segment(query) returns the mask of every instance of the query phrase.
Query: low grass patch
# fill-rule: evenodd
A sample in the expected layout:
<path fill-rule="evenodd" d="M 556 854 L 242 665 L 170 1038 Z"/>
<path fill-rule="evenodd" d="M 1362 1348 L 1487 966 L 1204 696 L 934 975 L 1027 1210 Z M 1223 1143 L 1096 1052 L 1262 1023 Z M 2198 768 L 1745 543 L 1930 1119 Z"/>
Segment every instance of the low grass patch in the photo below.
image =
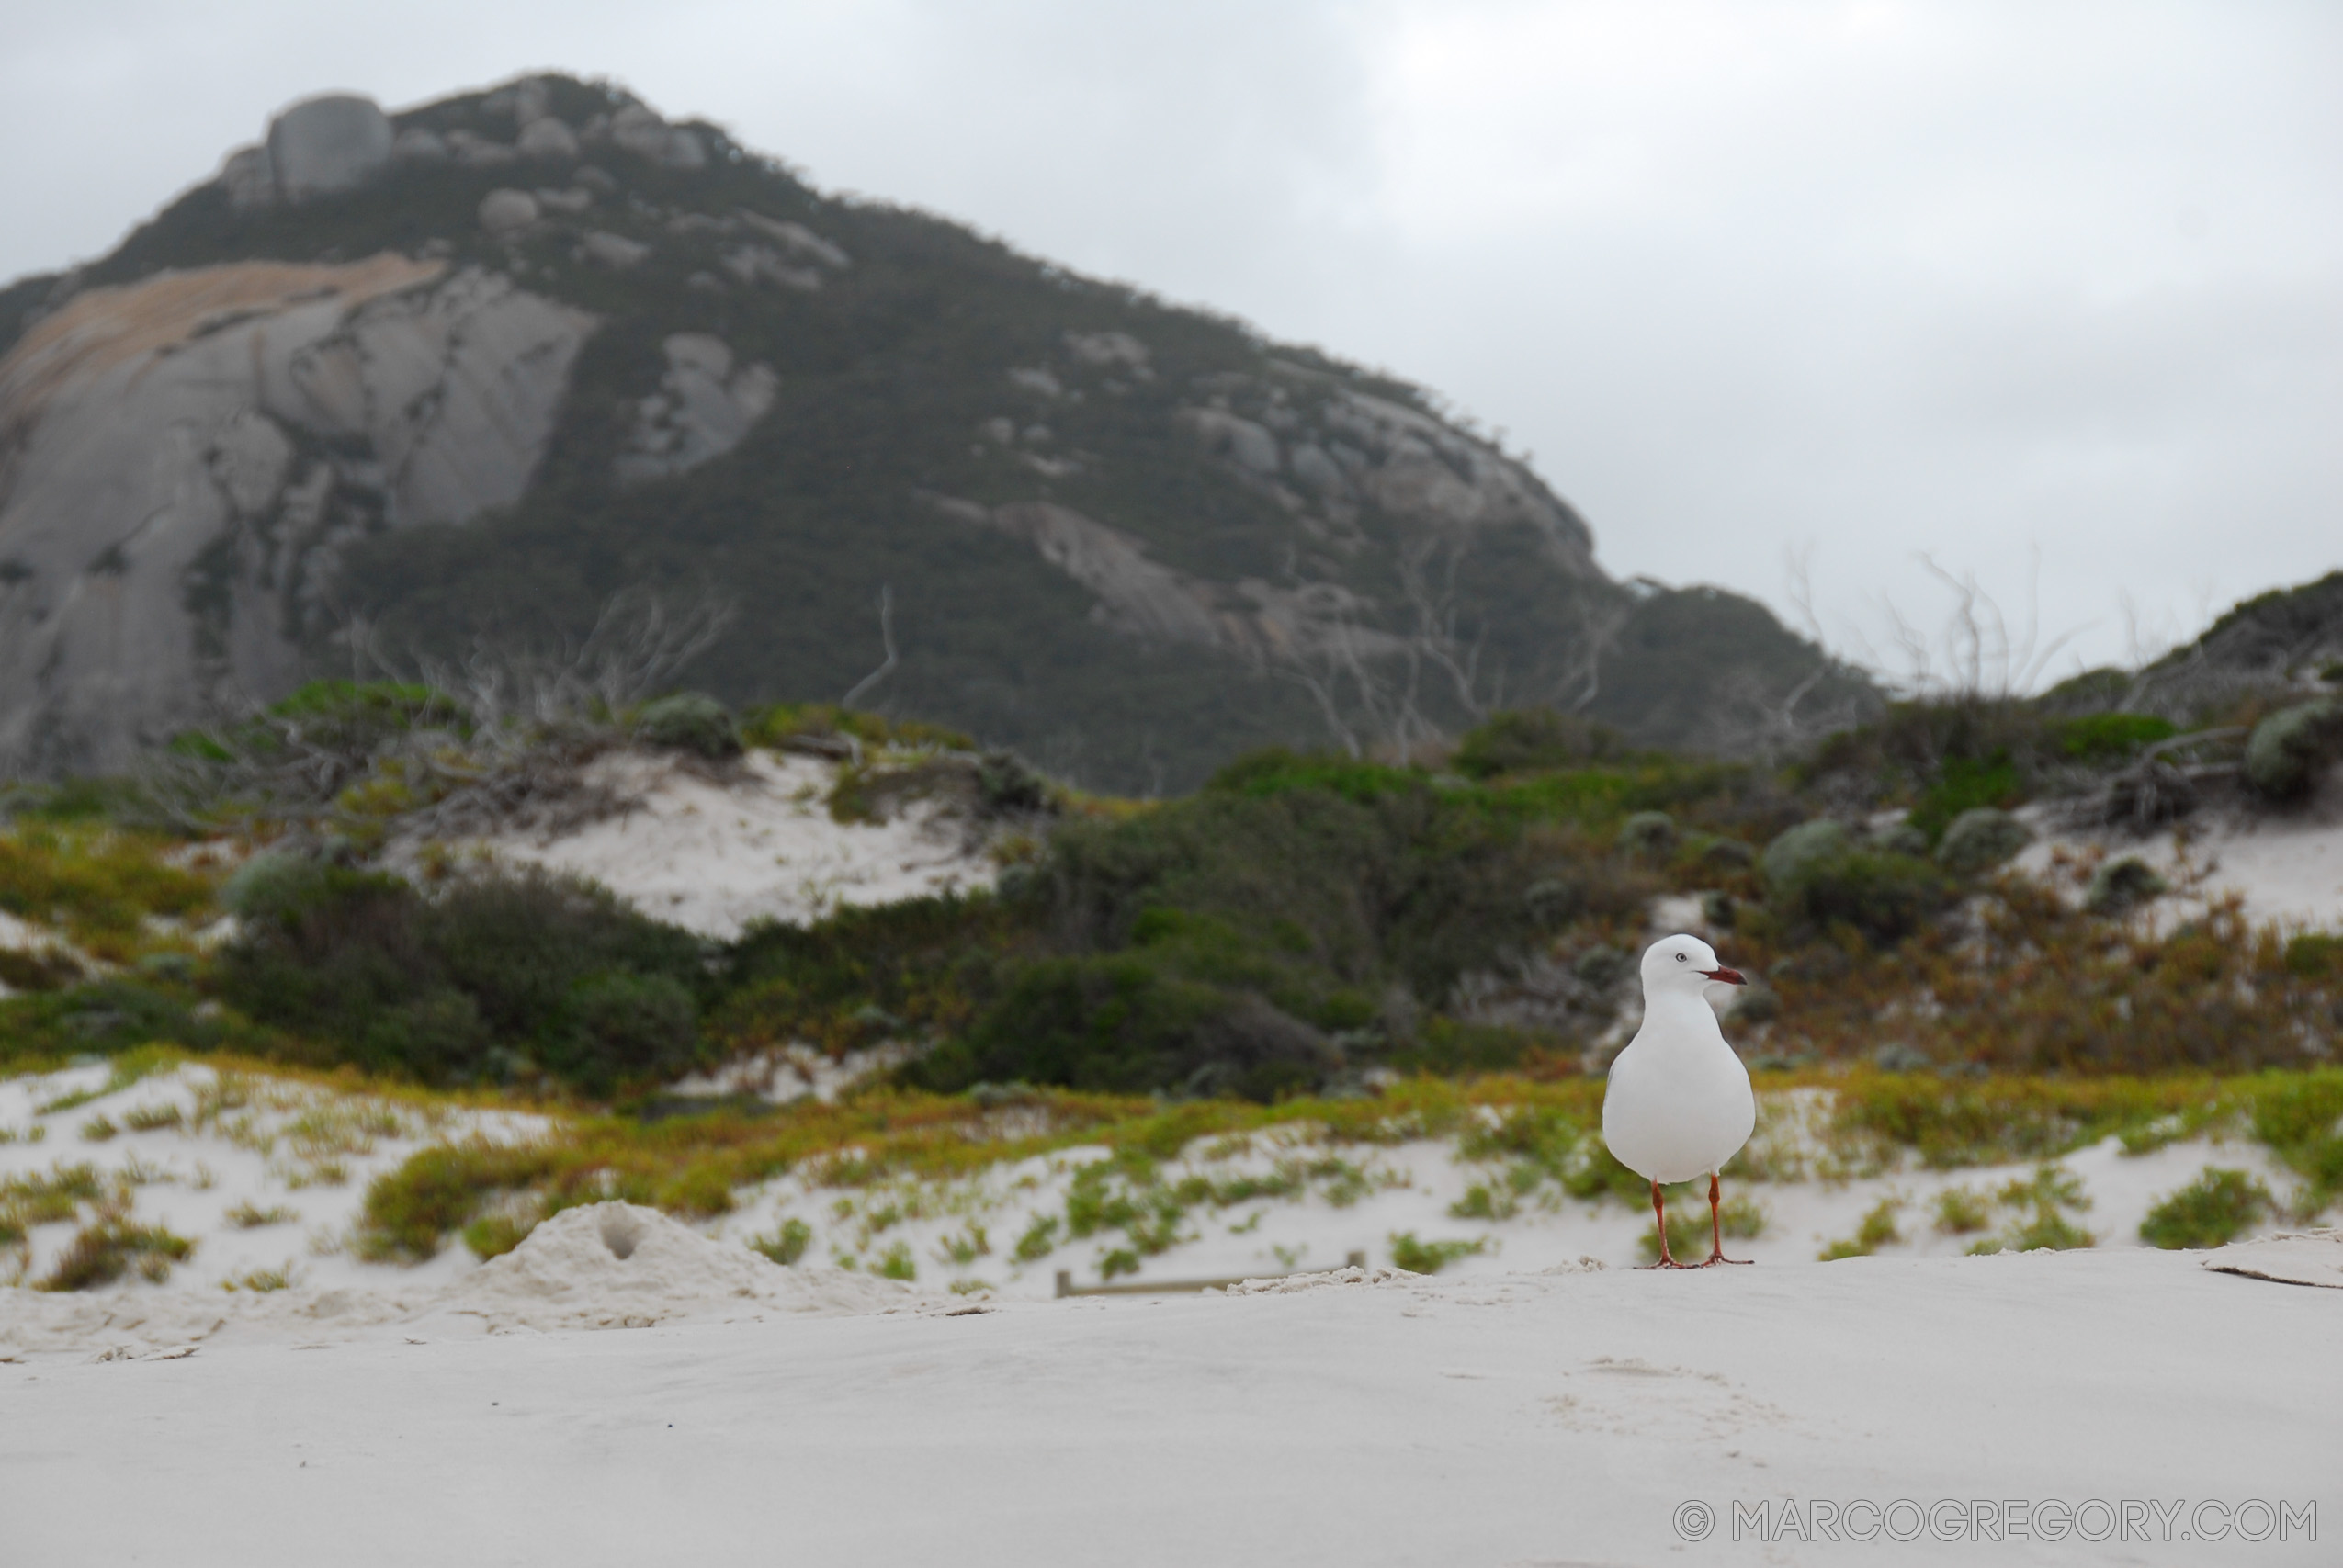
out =
<path fill-rule="evenodd" d="M 811 1243 L 813 1234 L 810 1225 L 801 1219 L 793 1217 L 784 1220 L 772 1235 L 753 1237 L 747 1245 L 779 1266 L 794 1266 L 804 1257 Z"/>
<path fill-rule="evenodd" d="M 522 1145 L 481 1140 L 430 1145 L 372 1183 L 360 1217 L 362 1256 L 420 1260 L 481 1215 L 512 1201 L 554 1208 L 618 1197 L 696 1219 L 724 1212 L 737 1190 L 794 1171 L 810 1186 L 893 1196 L 846 1210 L 874 1236 L 889 1205 L 908 1201 L 889 1183 L 954 1181 L 992 1168 L 1082 1147 L 1106 1150 L 1077 1170 L 1063 1214 L 1036 1214 L 1007 1250 L 1017 1263 L 1036 1263 L 1067 1241 L 1103 1236 L 1144 1259 L 1189 1235 L 1194 1211 L 1314 1197 L 1340 1205 L 1396 1179 L 1361 1153 L 1419 1139 L 1455 1138 L 1459 1157 L 1493 1168 L 1459 1205 L 1459 1217 L 1495 1219 L 1523 1201 L 1647 1201 L 1647 1184 L 1613 1160 L 1600 1140 L 1601 1082 L 1490 1077 L 1468 1083 L 1409 1078 L 1373 1097 L 1261 1104 L 1227 1100 L 1172 1102 L 1046 1089 L 947 1096 L 880 1087 L 827 1104 L 809 1101 L 751 1118 L 725 1111 L 647 1124 L 621 1117 L 558 1118 L 549 1138 Z M 2240 1129 L 2310 1175 L 2337 1161 L 2334 1119 L 2343 1115 L 2343 1071 L 2261 1074 L 2237 1078 L 1957 1079 L 1861 1072 L 1838 1077 L 1760 1075 L 1761 1125 L 1799 1089 L 1828 1097 L 1807 1121 L 1839 1171 L 1915 1164 L 1937 1169 L 2048 1159 L 2181 1113 Z M 2042 1217 L 2032 1184 L 2025 1198 L 1937 1198 L 1936 1224 L 1957 1234 L 1982 1234 L 1996 1206 Z M 1296 1143 L 1264 1170 L 1164 1172 L 1184 1152 L 1228 1155 L 1264 1136 Z M 2006 1241 L 2072 1245 L 2079 1230 L 2019 1225 Z"/>
<path fill-rule="evenodd" d="M 2138 1234 L 2148 1245 L 2164 1249 L 2205 1249 L 2223 1247 L 2256 1226 L 2276 1211 L 2276 1201 L 2264 1184 L 2240 1169 L 2207 1168 L 2192 1182 L 2158 1202 L 2144 1219 Z"/>
<path fill-rule="evenodd" d="M 1420 1274 L 1433 1274 L 1461 1258 L 1481 1254 L 1488 1248 L 1487 1238 L 1421 1240 L 1413 1232 L 1394 1233 L 1389 1238 L 1393 1264 L 1399 1269 Z"/>
<path fill-rule="evenodd" d="M 222 1216 L 225 1223 L 237 1229 L 254 1229 L 298 1222 L 300 1217 L 297 1211 L 284 1206 L 260 1207 L 247 1198 L 226 1210 Z"/>
<path fill-rule="evenodd" d="M 1933 1202 L 1935 1227 L 1941 1233 L 1957 1235 L 1975 1234 L 1987 1228 L 1992 1224 L 1991 1198 L 1963 1185 L 1940 1190 Z"/>
<path fill-rule="evenodd" d="M 84 1203 L 97 1203 L 107 1195 L 108 1185 L 95 1166 L 85 1163 L 68 1165 L 59 1162 L 46 1174 L 33 1173 L 0 1179 L 0 1213 L 18 1226 L 29 1227 L 74 1220 Z"/>
<path fill-rule="evenodd" d="M 276 1269 L 255 1269 L 231 1280 L 221 1281 L 224 1291 L 266 1293 L 287 1289 L 294 1282 L 294 1270 L 290 1263 Z"/>
<path fill-rule="evenodd" d="M 35 1282 L 34 1288 L 45 1292 L 76 1292 L 111 1283 L 134 1269 L 143 1278 L 157 1284 L 167 1279 L 172 1265 L 191 1256 L 196 1244 L 158 1225 L 137 1224 L 119 1215 L 108 1215 L 78 1232 L 46 1275 Z"/>
<path fill-rule="evenodd" d="M 501 1257 L 514 1250 L 532 1234 L 539 1221 L 537 1217 L 497 1213 L 476 1219 L 463 1228 L 460 1236 L 466 1247 L 483 1262 Z"/>
<path fill-rule="evenodd" d="M 163 853 L 174 846 L 165 839 L 103 825 L 18 821 L 0 831 L 0 909 L 21 919 L 60 927 L 79 948 L 110 963 L 128 963 L 156 943 L 146 918 L 158 915 L 183 922 L 213 913 L 214 878 L 173 863 Z"/>
<path fill-rule="evenodd" d="M 1977 1242 L 1968 1249 L 1973 1256 L 2006 1251 L 2066 1250 L 2091 1247 L 2096 1237 L 2068 1216 L 2088 1210 L 2092 1205 L 2078 1179 L 2064 1168 L 2045 1161 L 2029 1178 L 2010 1180 L 1993 1196 L 2000 1208 L 2012 1213 L 2000 1235 Z"/>
<path fill-rule="evenodd" d="M 1904 1201 L 1893 1194 L 1883 1199 L 1864 1214 L 1853 1236 L 1832 1242 L 1818 1255 L 1819 1260 L 1829 1261 L 1853 1257 L 1871 1256 L 1883 1247 L 1896 1244 L 1903 1240 L 1897 1222 Z"/>

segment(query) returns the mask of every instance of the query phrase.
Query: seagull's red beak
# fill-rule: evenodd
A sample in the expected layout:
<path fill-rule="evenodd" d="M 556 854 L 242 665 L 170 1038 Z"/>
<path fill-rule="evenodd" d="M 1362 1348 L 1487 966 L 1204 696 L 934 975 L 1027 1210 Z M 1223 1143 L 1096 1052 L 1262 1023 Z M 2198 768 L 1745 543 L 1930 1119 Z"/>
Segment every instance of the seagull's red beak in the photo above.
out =
<path fill-rule="evenodd" d="M 1747 985 L 1745 976 L 1732 968 L 1721 966 L 1716 969 L 1700 972 L 1709 980 L 1736 986 Z"/>

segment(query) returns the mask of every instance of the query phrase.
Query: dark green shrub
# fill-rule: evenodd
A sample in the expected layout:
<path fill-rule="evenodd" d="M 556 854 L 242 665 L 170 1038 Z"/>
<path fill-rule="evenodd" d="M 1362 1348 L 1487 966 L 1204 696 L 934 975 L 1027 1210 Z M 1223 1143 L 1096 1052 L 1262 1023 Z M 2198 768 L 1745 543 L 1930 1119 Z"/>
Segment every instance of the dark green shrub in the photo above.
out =
<path fill-rule="evenodd" d="M 347 1061 L 437 1084 L 509 1079 L 538 1070 L 595 1097 L 674 1076 L 696 1060 L 696 987 L 707 983 L 698 939 L 640 915 L 603 889 L 535 870 L 460 879 L 427 897 L 399 879 L 308 862 L 274 868 L 246 889 L 244 933 L 221 954 L 218 979 L 224 997 L 254 1018 L 324 1043 Z"/>
<path fill-rule="evenodd" d="M 2122 712 L 2108 712 L 2068 719 L 2057 727 L 2055 733 L 2057 750 L 2071 760 L 2096 765 L 2121 761 L 2145 747 L 2179 733 L 2173 722 L 2160 716 Z"/>
<path fill-rule="evenodd" d="M 1982 807 L 2006 808 L 2020 804 L 2024 796 L 2018 767 L 2007 750 L 1998 750 L 1984 758 L 1955 754 L 1942 759 L 1937 776 L 1907 818 L 1910 826 L 1935 840 L 1962 814 Z"/>
<path fill-rule="evenodd" d="M 1783 912 L 1823 925 L 1844 922 L 1875 941 L 1892 942 L 1902 939 L 1948 901 L 1952 891 L 1937 867 L 1917 858 L 1861 848 L 1842 825 L 1823 819 L 1782 833 L 1766 851 L 1761 863 L 1772 901 Z"/>
<path fill-rule="evenodd" d="M 1806 917 L 1825 926 L 1844 921 L 1874 941 L 1891 943 L 1913 933 L 1926 919 L 1950 901 L 1952 892 L 1941 873 L 1930 863 L 1905 856 L 1854 851 L 1815 867 L 1797 889 L 1795 908 Z"/>
<path fill-rule="evenodd" d="M 1765 880 L 1773 892 L 1782 896 L 1794 896 L 1817 867 L 1850 852 L 1854 840 L 1843 825 L 1828 819 L 1817 819 L 1789 829 L 1771 841 L 1759 862 Z"/>
<path fill-rule="evenodd" d="M 2281 801 L 2296 798 L 2306 793 L 2317 773 L 2343 744 L 2343 704 L 2329 698 L 2289 707 L 2262 720 L 2252 731 L 2245 751 L 2244 776 L 2249 786 L 2266 798 Z"/>
<path fill-rule="evenodd" d="M 1044 810 L 1050 803 L 1047 781 L 1014 753 L 1002 749 L 985 751 L 979 762 L 977 778 L 979 799 L 985 809 L 994 814 L 1024 813 Z"/>
<path fill-rule="evenodd" d="M 1005 996 L 966 1036 L 921 1063 L 916 1077 L 931 1087 L 954 1090 L 974 1082 L 1019 1080 L 1096 1090 L 1234 1095 L 1265 1101 L 1314 1084 L 1334 1065 L 1335 1056 L 1319 1032 L 1260 997 L 1181 978 L 1140 955 L 1127 953 L 1087 959 L 1054 958 L 1026 967 Z"/>
<path fill-rule="evenodd" d="M 2162 1249 L 2200 1249 L 2223 1247 L 2260 1222 L 2273 1211 L 2276 1202 L 2265 1186 L 2242 1170 L 2206 1168 L 2195 1180 L 2153 1207 L 2139 1227 L 2142 1240 Z"/>
<path fill-rule="evenodd" d="M 2168 889 L 2165 879 L 2136 856 L 2124 856 L 2102 863 L 2094 872 L 2088 886 L 2085 902 L 2091 913 L 2118 917 L 2142 903 L 2160 896 Z"/>
<path fill-rule="evenodd" d="M 324 869 L 311 858 L 268 851 L 253 856 L 232 873 L 221 888 L 220 903 L 230 911 L 246 918 L 269 918 L 287 909 L 321 886 Z"/>
<path fill-rule="evenodd" d="M 697 1060 L 696 1006 L 689 989 L 669 976 L 605 971 L 577 982 L 570 998 L 568 1027 L 553 1032 L 539 1045 L 545 1068 L 596 1098 L 607 1097 L 627 1081 L 665 1081 L 685 1074 Z"/>
<path fill-rule="evenodd" d="M 1562 878 L 1548 877 L 1534 882 L 1524 893 L 1524 902 L 1534 924 L 1542 930 L 1552 930 L 1567 925 L 1583 911 L 1585 905 L 1584 890 L 1575 882 Z"/>
<path fill-rule="evenodd" d="M 1452 761 L 1455 771 L 1467 777 L 1484 779 L 1510 773 L 1564 768 L 1615 759 L 1625 751 L 1619 733 L 1602 724 L 1546 708 L 1500 713 L 1465 736 Z"/>
<path fill-rule="evenodd" d="M 28 952 L 14 949 L 0 949 L 0 984 L 16 992 L 51 992 L 71 985 L 83 976 L 82 967 L 65 953 L 51 952 Z"/>
<path fill-rule="evenodd" d="M 639 742 L 653 747 L 691 751 L 714 761 L 739 755 L 742 749 L 741 739 L 728 708 L 715 698 L 695 692 L 662 698 L 645 705 L 636 716 L 632 732 Z"/>
<path fill-rule="evenodd" d="M 2004 810 L 1983 806 L 1964 811 L 1947 827 L 1935 852 L 1939 863 L 1958 874 L 1974 874 L 1989 869 L 2015 856 L 2033 840 L 2032 831 Z"/>
<path fill-rule="evenodd" d="M 1718 870 L 1738 870 L 1756 863 L 1757 852 L 1751 845 L 1738 839 L 1716 838 L 1703 845 L 1698 857 L 1703 865 Z"/>
<path fill-rule="evenodd" d="M 1641 811 L 1630 815 L 1621 826 L 1618 836 L 1618 846 L 1626 852 L 1649 857 L 1663 856 L 1674 849 L 1678 837 L 1676 824 L 1667 813 L 1658 811 Z"/>
<path fill-rule="evenodd" d="M 2290 939 L 2285 949 L 2283 961 L 2290 973 L 2308 978 L 2313 978 L 2343 972 L 2343 934 L 2326 932 L 2300 932 Z"/>

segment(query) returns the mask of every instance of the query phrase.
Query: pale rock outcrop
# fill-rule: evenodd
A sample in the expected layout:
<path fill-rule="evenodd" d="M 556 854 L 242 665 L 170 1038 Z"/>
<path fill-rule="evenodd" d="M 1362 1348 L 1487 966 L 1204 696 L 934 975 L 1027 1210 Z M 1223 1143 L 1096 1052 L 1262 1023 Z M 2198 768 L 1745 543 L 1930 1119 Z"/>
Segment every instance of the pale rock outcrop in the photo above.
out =
<path fill-rule="evenodd" d="M 356 95 L 334 94 L 305 99 L 282 111 L 270 124 L 266 145 L 279 197 L 289 204 L 355 189 L 375 177 L 390 162 L 394 136 L 390 119 L 371 99 Z"/>
<path fill-rule="evenodd" d="M 1112 621 L 1148 640 L 1211 646 L 1226 639 L 1210 603 L 1208 586 L 1148 558 L 1138 540 L 1070 509 L 1047 502 L 1025 502 L 996 507 L 989 518 L 995 528 L 1032 546 L 1042 558 L 1094 594 Z"/>
<path fill-rule="evenodd" d="M 1011 382 L 1024 389 L 1046 397 L 1054 399 L 1062 395 L 1063 387 L 1057 376 L 1045 367 L 1012 367 L 1006 374 Z"/>
<path fill-rule="evenodd" d="M 721 340 L 708 334 L 683 333 L 667 337 L 662 346 L 669 366 L 659 392 L 639 400 L 628 450 L 615 458 L 615 470 L 620 480 L 640 481 L 685 472 L 734 449 L 773 404 L 780 383 L 770 367 L 760 364 L 734 371 L 732 352 Z"/>
<path fill-rule="evenodd" d="M 516 142 L 516 150 L 522 156 L 554 159 L 575 159 L 580 150 L 576 136 L 563 121 L 549 115 L 530 120 L 524 126 Z"/>
<path fill-rule="evenodd" d="M 1282 466 L 1279 443 L 1267 428 L 1254 422 L 1219 409 L 1194 408 L 1180 411 L 1179 418 L 1195 431 L 1208 451 L 1229 457 L 1245 469 L 1262 475 L 1277 474 Z"/>
<path fill-rule="evenodd" d="M 520 156 L 515 148 L 506 144 L 491 141 L 467 130 L 458 129 L 448 131 L 445 140 L 448 151 L 458 164 L 467 167 L 494 167 L 513 164 Z"/>
<path fill-rule="evenodd" d="M 779 220 L 742 209 L 737 215 L 740 222 L 784 246 L 795 256 L 842 271 L 851 267 L 851 259 L 842 248 L 801 224 L 792 221 Z"/>
<path fill-rule="evenodd" d="M 1539 531 L 1555 563 L 1578 577 L 1598 577 L 1590 532 L 1575 513 L 1556 500 L 1528 470 L 1486 444 L 1465 435 L 1429 415 L 1377 397 L 1346 389 L 1325 404 L 1319 416 L 1329 430 L 1363 454 L 1351 479 L 1364 497 L 1391 513 L 1422 518 L 1447 531 L 1472 531 L 1511 525 L 1526 525 Z"/>
<path fill-rule="evenodd" d="M 1118 330 L 1085 333 L 1069 333 L 1064 335 L 1067 348 L 1081 364 L 1099 368 L 1123 367 L 1149 379 L 1150 351 L 1134 336 Z"/>
<path fill-rule="evenodd" d="M 215 181 L 226 193 L 232 208 L 240 212 L 272 207 L 277 198 L 275 173 L 266 146 L 253 146 L 237 149 L 228 154 Z"/>
<path fill-rule="evenodd" d="M 818 291 L 822 286 L 822 278 L 817 268 L 790 265 L 771 247 L 755 244 L 741 244 L 727 247 L 719 253 L 719 265 L 743 285 L 765 282 L 807 292 Z"/>
<path fill-rule="evenodd" d="M 1401 639 L 1360 626 L 1360 617 L 1373 606 L 1350 590 L 1330 582 L 1288 588 L 1249 578 L 1225 588 L 1149 558 L 1143 541 L 1068 507 L 1049 502 L 1020 502 L 990 508 L 959 498 L 916 491 L 915 497 L 945 517 L 968 525 L 990 528 L 1032 547 L 1041 558 L 1093 594 L 1092 620 L 1145 641 L 1223 649 L 1251 660 L 1312 660 L 1333 651 L 1349 658 L 1376 659 L 1404 650 Z"/>
<path fill-rule="evenodd" d="M 613 232 L 599 230 L 587 231 L 582 238 L 579 248 L 582 258 L 616 270 L 628 270 L 650 256 L 652 246 Z"/>
<path fill-rule="evenodd" d="M 278 694 L 300 674 L 299 640 L 341 544 L 375 527 L 457 521 L 520 497 L 539 459 L 593 317 L 520 289 L 500 276 L 388 254 L 334 265 L 250 262 L 156 275 L 130 286 L 86 290 L 34 325 L 0 363 L 0 773 L 119 770 L 147 743 L 231 703 Z"/>
<path fill-rule="evenodd" d="M 610 141 L 623 150 L 672 168 L 690 170 L 703 168 L 707 161 L 705 144 L 696 132 L 670 125 L 654 111 L 640 104 L 629 104 L 612 114 L 606 132 Z"/>
<path fill-rule="evenodd" d="M 1296 446 L 1291 453 L 1290 462 L 1293 475 L 1305 488 L 1321 496 L 1342 497 L 1350 494 L 1350 487 L 1341 466 L 1324 449 L 1313 443 L 1306 442 Z"/>
<path fill-rule="evenodd" d="M 479 220 L 483 229 L 495 238 L 509 239 L 535 225 L 540 217 L 539 204 L 530 193 L 512 188 L 499 188 L 489 192 L 479 206 Z"/>
<path fill-rule="evenodd" d="M 438 163 L 447 161 L 451 155 L 448 142 L 436 132 L 423 127 L 408 127 L 399 131 L 392 143 L 391 153 L 394 162 Z"/>

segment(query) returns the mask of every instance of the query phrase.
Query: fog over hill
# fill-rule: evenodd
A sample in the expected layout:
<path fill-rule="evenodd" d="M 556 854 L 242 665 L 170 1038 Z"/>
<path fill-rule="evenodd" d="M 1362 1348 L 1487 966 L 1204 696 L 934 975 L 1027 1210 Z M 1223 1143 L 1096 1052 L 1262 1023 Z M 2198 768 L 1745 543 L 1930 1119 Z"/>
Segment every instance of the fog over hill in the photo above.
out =
<path fill-rule="evenodd" d="M 614 596 L 629 591 L 722 628 L 685 678 L 730 700 L 837 698 L 958 726 L 1081 782 L 1130 792 L 1183 789 L 1238 751 L 1267 743 L 1405 750 L 1506 705 L 1547 704 L 1614 722 L 1637 741 L 1743 754 L 1875 705 L 1873 688 L 1744 597 L 1612 579 L 1588 524 L 1521 460 L 1443 415 L 1438 396 L 1223 319 L 1081 277 L 918 211 L 830 197 L 705 123 L 673 123 L 616 86 L 537 76 L 393 114 L 350 96 L 305 100 L 99 262 L 0 292 L 0 769 L 29 775 L 115 769 L 174 730 L 280 695 L 310 674 L 582 643 Z"/>

